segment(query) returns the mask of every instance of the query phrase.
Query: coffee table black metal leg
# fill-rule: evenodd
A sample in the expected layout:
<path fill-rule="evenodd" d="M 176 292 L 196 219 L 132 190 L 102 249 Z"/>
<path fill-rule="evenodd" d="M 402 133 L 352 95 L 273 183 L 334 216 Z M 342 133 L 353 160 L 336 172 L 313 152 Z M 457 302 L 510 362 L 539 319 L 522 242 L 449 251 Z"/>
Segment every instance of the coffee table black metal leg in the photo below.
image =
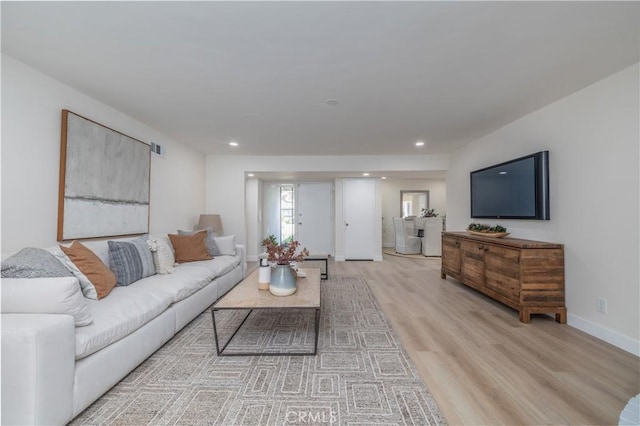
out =
<path fill-rule="evenodd" d="M 320 313 L 320 309 L 318 307 L 315 311 L 315 342 L 313 355 L 316 355 L 317 353 L 318 342 L 319 334 Z"/>
<path fill-rule="evenodd" d="M 219 345 L 218 335 L 215 318 L 215 312 L 222 309 L 214 309 L 211 310 L 214 333 L 214 337 L 216 348 L 217 356 L 258 356 L 262 355 L 267 356 L 285 356 L 316 355 L 317 351 L 319 335 L 320 317 L 320 308 L 315 308 L 315 339 L 313 352 L 302 353 L 296 352 L 270 353 L 272 352 L 262 353 L 224 353 L 226 347 L 230 344 L 232 340 L 239 331 L 253 311 L 252 308 L 221 349 Z"/>
<path fill-rule="evenodd" d="M 219 356 L 220 353 L 218 340 L 217 331 L 215 317 L 215 309 L 211 309 L 213 327 L 214 335 L 214 339 L 216 347 L 216 351 Z"/>
<path fill-rule="evenodd" d="M 224 356 L 223 352 L 230 343 L 235 336 L 251 314 L 254 310 L 249 310 L 248 314 L 245 317 L 240 324 L 236 329 L 228 340 L 220 350 L 219 346 L 218 337 L 215 319 L 215 312 L 218 309 L 212 309 L 212 315 L 214 334 L 214 338 L 216 346 L 217 356 Z"/>

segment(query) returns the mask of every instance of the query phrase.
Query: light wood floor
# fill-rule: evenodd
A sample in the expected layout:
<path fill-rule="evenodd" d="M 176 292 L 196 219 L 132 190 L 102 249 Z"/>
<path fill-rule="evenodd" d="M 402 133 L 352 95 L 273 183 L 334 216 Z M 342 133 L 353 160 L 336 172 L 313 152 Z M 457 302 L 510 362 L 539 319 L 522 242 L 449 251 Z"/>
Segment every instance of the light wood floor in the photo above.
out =
<path fill-rule="evenodd" d="M 629 399 L 640 392 L 640 362 L 638 358 L 567 325 L 560 325 L 544 315 L 534 315 L 530 324 L 520 323 L 516 312 L 450 279 L 440 279 L 440 259 L 409 259 L 384 254 L 384 262 L 330 262 L 330 274 L 361 274 L 367 281 L 449 423 L 471 425 L 593 424 L 602 425 L 617 424 L 620 412 Z"/>

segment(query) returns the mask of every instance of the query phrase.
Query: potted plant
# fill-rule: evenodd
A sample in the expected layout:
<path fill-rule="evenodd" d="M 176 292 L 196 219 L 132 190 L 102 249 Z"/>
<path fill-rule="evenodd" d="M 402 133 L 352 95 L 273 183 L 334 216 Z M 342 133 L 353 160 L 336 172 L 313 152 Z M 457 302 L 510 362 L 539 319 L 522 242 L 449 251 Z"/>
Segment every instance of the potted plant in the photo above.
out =
<path fill-rule="evenodd" d="M 422 208 L 421 211 L 420 216 L 421 218 L 436 217 L 438 216 L 438 212 L 437 214 L 434 209 L 430 209 Z"/>
<path fill-rule="evenodd" d="M 477 223 L 470 223 L 467 228 L 467 232 L 471 234 L 487 236 L 501 238 L 509 235 L 506 228 L 500 225 L 491 226 L 489 225 Z"/>
<path fill-rule="evenodd" d="M 265 248 L 267 252 L 267 260 L 273 265 L 269 289 L 271 293 L 277 296 L 286 296 L 295 293 L 296 289 L 296 274 L 292 267 L 292 263 L 297 262 L 302 262 L 309 253 L 306 248 L 299 250 L 300 243 L 294 239 L 286 244 L 277 244 L 274 235 L 262 240 L 262 244 Z"/>

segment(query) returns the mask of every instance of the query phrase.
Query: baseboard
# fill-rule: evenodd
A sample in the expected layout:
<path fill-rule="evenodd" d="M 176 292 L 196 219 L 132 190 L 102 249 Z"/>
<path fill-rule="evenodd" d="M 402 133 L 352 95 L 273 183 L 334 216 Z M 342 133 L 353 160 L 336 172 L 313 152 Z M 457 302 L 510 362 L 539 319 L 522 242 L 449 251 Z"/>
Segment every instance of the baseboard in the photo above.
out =
<path fill-rule="evenodd" d="M 573 314 L 567 314 L 567 323 L 571 326 L 624 350 L 637 356 L 640 356 L 640 342 L 629 337 L 621 334 L 615 331 L 592 322 Z"/>
<path fill-rule="evenodd" d="M 347 259 L 343 256 L 335 256 L 334 259 L 335 262 L 345 262 L 346 260 Z M 375 261 L 382 261 L 383 259 L 384 258 L 380 255 L 381 256 L 374 256 L 372 260 Z"/>

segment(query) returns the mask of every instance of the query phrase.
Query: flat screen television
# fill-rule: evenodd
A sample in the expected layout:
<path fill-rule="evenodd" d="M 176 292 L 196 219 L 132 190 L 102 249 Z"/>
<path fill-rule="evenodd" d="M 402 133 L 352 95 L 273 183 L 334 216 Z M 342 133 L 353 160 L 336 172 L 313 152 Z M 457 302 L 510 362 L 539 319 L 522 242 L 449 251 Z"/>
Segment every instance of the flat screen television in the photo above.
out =
<path fill-rule="evenodd" d="M 540 152 L 474 171 L 470 172 L 471 188 L 471 218 L 478 218 L 523 219 L 542 220 L 549 220 L 549 151 Z"/>

